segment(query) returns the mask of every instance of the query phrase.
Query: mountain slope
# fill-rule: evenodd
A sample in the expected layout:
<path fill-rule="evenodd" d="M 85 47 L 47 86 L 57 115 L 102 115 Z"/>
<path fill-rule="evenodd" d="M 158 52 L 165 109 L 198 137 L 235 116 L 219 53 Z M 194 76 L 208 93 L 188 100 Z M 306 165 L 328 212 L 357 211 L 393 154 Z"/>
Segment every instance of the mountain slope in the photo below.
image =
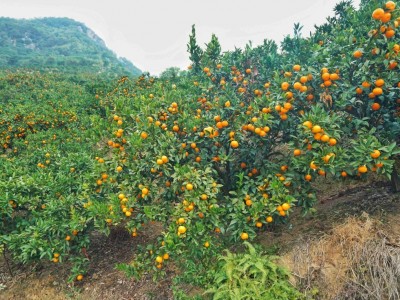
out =
<path fill-rule="evenodd" d="M 138 75 L 142 72 L 125 58 L 119 58 L 110 50 L 106 46 L 103 40 L 82 23 L 66 18 L 17 19 L 7 18 L 0 18 L 0 68 L 11 68 L 22 67 L 40 69 L 56 69 L 64 71 L 104 72 L 111 73 Z"/>

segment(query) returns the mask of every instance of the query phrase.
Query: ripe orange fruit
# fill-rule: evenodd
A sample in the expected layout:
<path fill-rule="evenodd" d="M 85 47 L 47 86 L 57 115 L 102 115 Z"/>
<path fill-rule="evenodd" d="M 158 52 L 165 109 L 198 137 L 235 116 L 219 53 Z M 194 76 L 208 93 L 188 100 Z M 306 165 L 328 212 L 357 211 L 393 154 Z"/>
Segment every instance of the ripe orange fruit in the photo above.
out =
<path fill-rule="evenodd" d="M 295 149 L 294 152 L 294 156 L 300 156 L 301 154 L 301 150 L 299 149 Z"/>
<path fill-rule="evenodd" d="M 303 126 L 308 127 L 306 128 L 312 129 L 312 125 L 313 126 L 311 122 L 309 121 L 305 121 L 304 123 L 303 121 Z"/>
<path fill-rule="evenodd" d="M 392 16 L 390 12 L 388 12 L 384 13 L 384 14 L 380 20 L 382 21 L 380 22 L 386 23 L 390 21 Z"/>
<path fill-rule="evenodd" d="M 233 149 L 234 147 L 234 149 L 239 147 L 239 143 L 236 141 L 235 140 L 231 141 L 231 144 L 230 144 Z"/>
<path fill-rule="evenodd" d="M 397 67 L 398 63 L 396 61 L 392 60 L 391 60 L 388 66 L 388 68 L 392 70 L 393 69 Z"/>
<path fill-rule="evenodd" d="M 372 18 L 376 20 L 380 20 L 383 16 L 385 12 L 384 11 L 382 8 L 378 8 L 374 10 L 372 14 Z"/>
<path fill-rule="evenodd" d="M 347 173 L 344 171 L 342 171 L 341 174 L 342 177 L 347 177 Z"/>
<path fill-rule="evenodd" d="M 374 111 L 376 111 L 380 109 L 380 104 L 376 102 L 371 105 L 371 109 Z"/>
<path fill-rule="evenodd" d="M 301 66 L 297 64 L 293 66 L 293 70 L 297 72 L 301 70 Z"/>
<path fill-rule="evenodd" d="M 378 87 L 380 87 L 384 85 L 385 83 L 383 79 L 378 79 L 375 81 L 375 85 Z"/>
<path fill-rule="evenodd" d="M 207 248 L 211 245 L 210 244 L 207 240 L 204 244 L 204 247 Z"/>
<path fill-rule="evenodd" d="M 282 209 L 285 211 L 289 210 L 290 208 L 290 204 L 286 203 L 283 203 L 282 205 Z"/>
<path fill-rule="evenodd" d="M 305 175 L 305 180 L 307 181 L 311 181 L 312 177 L 310 174 L 306 174 L 308 175 Z"/>
<path fill-rule="evenodd" d="M 166 157 L 168 156 L 162 156 L 161 159 L 163 162 L 164 163 L 166 163 L 170 160 Z"/>
<path fill-rule="evenodd" d="M 293 98 L 293 93 L 289 91 L 285 93 L 286 99 L 290 100 L 291 99 Z"/>
<path fill-rule="evenodd" d="M 329 140 L 329 136 L 325 134 L 321 136 L 321 141 L 324 142 L 328 142 Z"/>
<path fill-rule="evenodd" d="M 334 81 L 339 79 L 339 75 L 337 73 L 333 73 L 331 74 L 330 75 L 330 80 Z"/>
<path fill-rule="evenodd" d="M 376 96 L 382 95 L 383 92 L 382 89 L 383 88 L 377 87 L 373 89 L 372 93 Z"/>
<path fill-rule="evenodd" d="M 286 89 L 287 91 L 289 87 L 289 83 L 287 82 L 283 82 L 281 85 L 282 90 L 286 91 Z"/>
<path fill-rule="evenodd" d="M 82 274 L 78 274 L 80 275 L 77 275 L 76 279 L 77 281 L 81 281 L 83 279 L 83 275 Z"/>
<path fill-rule="evenodd" d="M 385 32 L 385 36 L 388 38 L 392 38 L 395 34 L 395 30 L 391 29 L 389 29 Z"/>
<path fill-rule="evenodd" d="M 387 3 L 386 1 L 385 8 L 388 9 L 389 11 L 393 11 L 395 9 L 396 5 L 393 1 L 388 1 Z"/>
<path fill-rule="evenodd" d="M 186 189 L 189 191 L 193 190 L 193 185 L 191 183 L 187 183 L 189 184 L 186 184 Z"/>
<path fill-rule="evenodd" d="M 273 222 L 273 218 L 270 216 L 269 216 L 266 218 L 266 222 L 271 223 Z"/>
<path fill-rule="evenodd" d="M 141 136 L 142 139 L 146 139 L 148 136 L 149 135 L 145 132 L 142 132 L 140 136 Z"/>
<path fill-rule="evenodd" d="M 162 263 L 163 261 L 163 257 L 159 256 L 157 256 L 155 260 L 157 263 Z"/>
<path fill-rule="evenodd" d="M 311 169 L 315 170 L 319 167 L 313 162 L 315 161 L 311 161 L 310 166 Z"/>
<path fill-rule="evenodd" d="M 315 134 L 314 135 L 314 139 L 318 141 L 320 141 L 322 136 L 322 133 L 317 133 Z"/>
<path fill-rule="evenodd" d="M 374 159 L 376 159 L 380 157 L 381 153 L 379 150 L 375 150 L 369 155 Z"/>
<path fill-rule="evenodd" d="M 241 232 L 240 238 L 243 240 L 247 240 L 249 237 L 248 233 L 243 232 L 242 234 Z"/>
<path fill-rule="evenodd" d="M 147 195 L 149 192 L 150 191 L 146 188 L 143 188 L 141 192 L 142 192 L 143 195 Z"/>
<path fill-rule="evenodd" d="M 286 77 L 291 77 L 292 75 L 292 73 L 290 72 L 285 72 L 284 75 Z"/>
<path fill-rule="evenodd" d="M 186 227 L 181 225 L 181 226 L 178 227 L 178 233 L 183 234 L 187 231 Z"/>
<path fill-rule="evenodd" d="M 117 166 L 116 170 L 117 172 L 121 172 L 123 169 L 121 166 Z"/>
<path fill-rule="evenodd" d="M 336 145 L 337 144 L 337 140 L 334 138 L 330 138 L 329 141 L 329 145 L 332 146 Z"/>
<path fill-rule="evenodd" d="M 308 81 L 308 77 L 306 76 L 301 76 L 300 81 L 300 82 L 304 84 Z"/>
<path fill-rule="evenodd" d="M 362 84 L 363 87 L 366 88 L 370 87 L 370 83 L 369 83 L 366 81 L 365 80 Z"/>
<path fill-rule="evenodd" d="M 322 128 L 318 125 L 314 125 L 312 128 L 312 133 L 320 133 L 322 130 Z"/>
<path fill-rule="evenodd" d="M 358 58 L 360 58 L 363 54 L 360 50 L 356 50 L 353 54 L 353 57 Z"/>
<path fill-rule="evenodd" d="M 321 78 L 325 81 L 329 80 L 330 79 L 330 75 L 327 71 L 325 74 L 324 72 L 321 76 Z"/>
<path fill-rule="evenodd" d="M 358 168 L 359 173 L 367 173 L 368 170 L 366 166 L 364 165 L 360 166 Z"/>
<path fill-rule="evenodd" d="M 293 89 L 300 90 L 302 86 L 303 85 L 299 82 L 295 82 L 293 86 L 295 88 Z"/>

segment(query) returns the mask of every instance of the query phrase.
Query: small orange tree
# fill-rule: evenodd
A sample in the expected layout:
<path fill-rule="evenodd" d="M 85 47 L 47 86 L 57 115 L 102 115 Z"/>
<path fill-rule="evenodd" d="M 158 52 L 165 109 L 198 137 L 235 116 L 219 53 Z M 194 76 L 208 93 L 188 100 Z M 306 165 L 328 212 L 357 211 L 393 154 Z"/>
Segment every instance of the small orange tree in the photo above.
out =
<path fill-rule="evenodd" d="M 316 200 L 311 183 L 319 176 L 337 179 L 349 177 L 362 178 L 371 172 L 390 175 L 393 169 L 393 157 L 398 154 L 397 140 L 399 83 L 397 64 L 387 60 L 397 58 L 398 45 L 389 41 L 386 31 L 397 28 L 396 11 L 386 4 L 384 12 L 393 14 L 389 20 L 372 21 L 361 28 L 376 27 L 380 30 L 369 36 L 357 30 L 357 36 L 348 38 L 347 31 L 372 8 L 366 4 L 357 13 L 347 2 L 336 7 L 338 17 L 327 26 L 319 28 L 311 39 L 302 39 L 297 24 L 294 38 L 287 37 L 283 44 L 283 53 L 278 54 L 273 43 L 266 42 L 259 48 L 220 55 L 220 46 L 215 35 L 203 52 L 196 44 L 194 27 L 188 47 L 194 65 L 189 74 L 172 83 L 142 76 L 135 83 L 125 78 L 104 100 L 113 110 L 109 119 L 113 134 L 107 142 L 107 159 L 100 172 L 112 172 L 116 182 L 101 185 L 98 191 L 111 199 L 108 216 L 104 221 L 110 224 L 124 222 L 134 237 L 140 234 L 140 228 L 151 221 L 161 221 L 164 229 L 158 244 L 151 246 L 141 254 L 156 269 L 162 269 L 167 257 L 197 260 L 212 250 L 240 240 L 254 239 L 260 229 L 285 221 L 295 205 L 309 210 Z M 124 267 L 134 275 L 143 270 L 137 261 L 135 267 Z M 363 53 L 379 46 L 381 54 L 372 53 L 369 61 Z M 275 50 L 266 60 L 258 55 L 266 49 Z M 328 40 L 315 43 L 314 39 L 325 35 Z M 335 51 L 342 51 L 339 60 L 332 56 Z M 297 45 L 294 53 L 288 45 Z M 369 84 L 363 84 L 367 75 Z"/>

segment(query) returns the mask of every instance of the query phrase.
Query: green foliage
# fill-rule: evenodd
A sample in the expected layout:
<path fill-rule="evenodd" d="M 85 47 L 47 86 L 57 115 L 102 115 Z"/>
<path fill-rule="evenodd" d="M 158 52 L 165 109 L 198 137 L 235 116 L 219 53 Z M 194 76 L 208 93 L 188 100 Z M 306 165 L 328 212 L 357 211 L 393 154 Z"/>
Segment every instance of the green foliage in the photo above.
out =
<path fill-rule="evenodd" d="M 207 44 L 206 45 L 205 55 L 204 55 L 202 63 L 205 65 L 214 65 L 218 64 L 220 58 L 221 52 L 221 47 L 217 37 L 213 33 L 212 36 L 211 41 Z"/>
<path fill-rule="evenodd" d="M 256 300 L 267 299 L 302 299 L 305 297 L 288 282 L 289 272 L 281 267 L 275 262 L 276 258 L 262 254 L 262 252 L 258 251 L 248 242 L 244 242 L 249 252 L 243 253 L 235 254 L 227 250 L 225 255 L 219 258 L 222 262 L 219 269 L 210 284 L 211 288 L 206 292 L 213 295 L 213 299 L 252 299 Z"/>
<path fill-rule="evenodd" d="M 168 81 L 172 83 L 180 81 L 179 80 L 178 76 L 184 76 L 186 72 L 185 71 L 181 71 L 178 67 L 170 67 L 165 70 L 160 74 L 159 78 L 164 81 Z"/>
<path fill-rule="evenodd" d="M 95 221 L 99 218 L 100 210 L 95 210 L 91 207 L 102 206 L 93 192 L 91 183 L 99 176 L 96 172 L 90 139 L 99 139 L 101 132 L 107 128 L 101 117 L 104 112 L 95 96 L 95 92 L 101 94 L 106 87 L 104 78 L 81 76 L 74 76 L 58 74 L 45 75 L 38 72 L 22 72 L 16 73 L 0 73 L 0 96 L 2 103 L 0 114 L 0 161 L 3 168 L 0 177 L 0 243 L 8 248 L 16 261 L 27 263 L 42 259 L 60 262 L 68 261 L 72 263 L 71 278 L 84 273 L 89 263 L 84 251 L 91 245 L 87 233 L 95 229 L 103 232 L 107 227 L 104 220 L 100 223 Z M 60 257 L 53 257 L 57 253 Z"/>
<path fill-rule="evenodd" d="M 201 70 L 200 63 L 201 60 L 203 55 L 203 50 L 199 47 L 197 43 L 196 36 L 195 25 L 192 25 L 192 32 L 190 36 L 189 34 L 189 42 L 187 46 L 188 51 L 190 55 L 189 58 L 191 60 L 194 72 L 198 72 Z"/>
<path fill-rule="evenodd" d="M 39 70 L 57 70 L 65 72 L 100 72 L 104 74 L 133 75 L 140 75 L 141 71 L 125 58 L 119 58 L 111 51 L 106 46 L 103 40 L 82 23 L 66 18 L 52 18 L 34 19 L 30 20 L 24 19 L 20 20 L 2 17 L 0 20 L 0 68 L 4 69 L 17 68 L 27 68 Z"/>

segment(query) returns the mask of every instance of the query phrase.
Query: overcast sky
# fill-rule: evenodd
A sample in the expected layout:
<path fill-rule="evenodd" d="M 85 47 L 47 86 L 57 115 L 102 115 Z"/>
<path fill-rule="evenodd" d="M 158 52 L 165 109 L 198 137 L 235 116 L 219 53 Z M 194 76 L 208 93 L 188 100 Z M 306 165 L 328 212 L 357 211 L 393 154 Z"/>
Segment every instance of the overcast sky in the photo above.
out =
<path fill-rule="evenodd" d="M 340 0 L 297 0 L 287 1 L 265 0 L 146 0 L 36 0 L 0 0 L 0 16 L 17 18 L 54 17 L 68 17 L 84 23 L 101 37 L 109 48 L 119 56 L 126 57 L 142 70 L 157 75 L 168 67 L 175 66 L 185 69 L 189 64 L 187 48 L 188 37 L 191 31 L 191 25 L 195 23 L 198 43 L 202 46 L 210 40 L 212 32 L 216 34 L 219 39 L 223 51 L 232 50 L 236 47 L 243 47 L 250 39 L 255 46 L 260 43 L 266 38 L 275 40 L 279 43 L 285 35 L 292 33 L 294 23 L 299 22 L 304 26 L 303 35 L 307 36 L 316 24 L 322 24 L 328 16 L 332 16 L 334 7 Z M 354 5 L 357 9 L 361 0 L 353 0 Z"/>

